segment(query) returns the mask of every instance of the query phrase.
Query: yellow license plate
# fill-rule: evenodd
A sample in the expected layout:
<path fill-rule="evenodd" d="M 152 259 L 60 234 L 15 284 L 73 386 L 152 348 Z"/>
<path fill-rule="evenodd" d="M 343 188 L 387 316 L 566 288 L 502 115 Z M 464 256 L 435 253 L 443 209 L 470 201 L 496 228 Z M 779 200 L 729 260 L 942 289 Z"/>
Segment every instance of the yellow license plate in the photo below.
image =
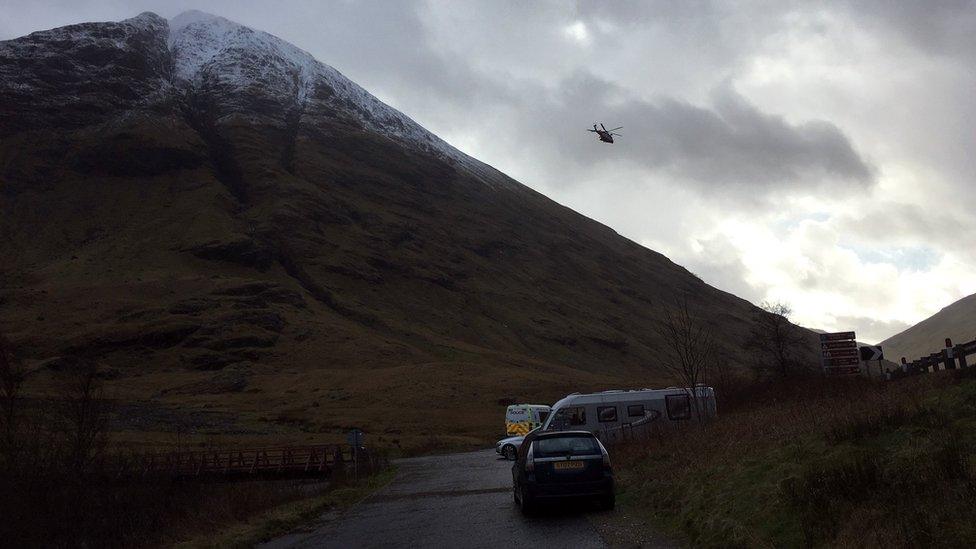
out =
<path fill-rule="evenodd" d="M 553 468 L 557 470 L 573 470 L 582 469 L 586 466 L 583 461 L 564 461 L 560 462 L 553 462 Z"/>

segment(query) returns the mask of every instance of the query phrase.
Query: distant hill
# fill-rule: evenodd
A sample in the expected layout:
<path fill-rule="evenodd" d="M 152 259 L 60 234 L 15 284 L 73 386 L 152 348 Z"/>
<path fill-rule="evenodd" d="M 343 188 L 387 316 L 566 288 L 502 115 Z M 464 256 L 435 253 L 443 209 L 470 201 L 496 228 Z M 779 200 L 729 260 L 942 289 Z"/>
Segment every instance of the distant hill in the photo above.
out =
<path fill-rule="evenodd" d="M 881 342 L 886 357 L 898 363 L 903 355 L 910 361 L 940 350 L 944 347 L 945 338 L 951 338 L 955 344 L 976 340 L 976 293 L 963 298 L 942 309 L 937 313 L 913 326 Z"/>

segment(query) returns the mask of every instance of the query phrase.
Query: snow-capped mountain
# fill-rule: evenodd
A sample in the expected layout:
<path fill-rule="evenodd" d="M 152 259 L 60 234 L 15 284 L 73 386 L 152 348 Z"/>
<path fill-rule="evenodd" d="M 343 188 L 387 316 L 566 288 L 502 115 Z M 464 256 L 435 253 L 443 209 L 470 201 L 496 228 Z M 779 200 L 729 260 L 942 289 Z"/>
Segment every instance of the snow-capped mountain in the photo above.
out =
<path fill-rule="evenodd" d="M 316 60 L 308 53 L 268 33 L 254 30 L 221 17 L 197 11 L 187 11 L 169 21 L 168 45 L 173 56 L 173 77 L 177 85 L 204 86 L 208 84 L 226 88 L 232 93 L 248 92 L 256 89 L 310 116 L 320 116 L 340 110 L 362 124 L 366 128 L 421 150 L 439 153 L 468 167 L 474 167 L 477 163 L 395 109 L 383 103 L 331 67 Z M 146 13 L 139 17 L 152 17 Z"/>
<path fill-rule="evenodd" d="M 23 69 L 23 63 L 0 63 L 0 92 L 9 97 L 8 108 L 19 101 L 48 102 L 52 112 L 65 104 L 101 113 L 122 108 L 151 108 L 178 95 L 208 93 L 222 109 L 220 116 L 239 115 L 278 124 L 299 123 L 302 117 L 330 117 L 387 137 L 416 150 L 432 154 L 494 185 L 513 182 L 489 167 L 459 151 L 394 108 L 388 106 L 331 67 L 314 59 L 310 54 L 274 36 L 207 13 L 189 10 L 168 21 L 150 12 L 119 22 L 81 24 L 33 33 L 25 38 L 0 43 L 0 60 L 30 60 L 27 69 L 34 76 L 26 84 L 12 73 Z M 103 86 L 110 94 L 125 86 L 122 105 L 116 97 L 104 98 Z M 58 93 L 51 85 L 73 81 L 75 85 Z M 19 128 L 33 122 L 20 120 Z M 86 75 L 85 80 L 67 73 Z"/>

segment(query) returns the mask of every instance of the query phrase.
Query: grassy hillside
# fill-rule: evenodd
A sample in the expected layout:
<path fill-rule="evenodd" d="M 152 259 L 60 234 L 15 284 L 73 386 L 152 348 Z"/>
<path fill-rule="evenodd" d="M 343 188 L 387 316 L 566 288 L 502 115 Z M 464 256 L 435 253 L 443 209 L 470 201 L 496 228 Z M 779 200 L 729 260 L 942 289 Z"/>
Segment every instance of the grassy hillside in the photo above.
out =
<path fill-rule="evenodd" d="M 910 361 L 940 350 L 944 347 L 944 339 L 948 337 L 958 344 L 976 339 L 976 293 L 954 302 L 937 313 L 900 333 L 889 338 L 881 343 L 887 357 L 897 362 L 903 355 Z"/>
<path fill-rule="evenodd" d="M 887 384 L 851 383 L 812 386 L 800 391 L 777 390 L 755 395 L 755 405 L 726 413 L 704 432 L 690 431 L 618 450 L 616 460 L 620 483 L 621 511 L 612 528 L 631 532 L 632 542 L 641 540 L 640 523 L 646 523 L 698 546 L 728 547 L 811 546 L 974 546 L 976 542 L 976 427 L 976 375 L 970 370 L 952 375 L 929 376 Z"/>
<path fill-rule="evenodd" d="M 122 409 L 117 427 L 135 443 L 159 443 L 189 433 L 198 442 L 234 435 L 245 443 L 340 440 L 351 426 L 366 429 L 371 443 L 416 450 L 489 442 L 501 430 L 505 400 L 550 402 L 570 392 L 672 383 L 659 363 L 666 344 L 657 329 L 666 311 L 680 300 L 711 331 L 728 361 L 744 367 L 752 358 L 740 345 L 768 314 L 742 299 L 711 287 L 674 262 L 482 165 L 475 172 L 415 140 L 398 140 L 375 128 L 376 117 L 346 100 L 344 86 L 323 79 L 308 95 L 263 79 L 229 87 L 210 75 L 189 88 L 169 73 L 177 55 L 168 49 L 167 22 L 150 14 L 130 24 L 100 23 L 0 42 L 0 221 L 0 333 L 10 338 L 29 369 L 25 389 L 40 407 L 53 393 L 67 362 L 80 357 L 100 364 L 108 393 Z M 217 64 L 236 76 L 268 75 L 266 59 L 228 48 Z M 807 332 L 803 359 L 818 360 L 815 335 Z M 99 38 L 118 32 L 135 32 L 125 43 Z M 27 93 L 40 82 L 44 93 Z"/>

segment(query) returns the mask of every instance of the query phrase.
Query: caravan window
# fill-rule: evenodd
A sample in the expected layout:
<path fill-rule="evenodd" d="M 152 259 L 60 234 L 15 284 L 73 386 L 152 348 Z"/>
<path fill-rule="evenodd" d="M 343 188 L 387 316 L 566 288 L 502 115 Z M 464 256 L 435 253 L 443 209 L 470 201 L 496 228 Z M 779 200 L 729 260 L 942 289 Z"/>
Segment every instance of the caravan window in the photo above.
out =
<path fill-rule="evenodd" d="M 572 426 L 580 426 L 586 424 L 586 417 L 585 408 L 581 407 L 566 407 L 557 410 L 549 428 L 561 429 Z"/>
<path fill-rule="evenodd" d="M 678 420 L 689 419 L 691 416 L 691 410 L 690 399 L 688 395 L 666 395 L 666 406 L 669 418 L 672 420 Z"/>
<path fill-rule="evenodd" d="M 636 405 L 631 405 L 627 407 L 629 417 L 643 417 L 645 414 L 645 408 L 643 404 Z"/>
<path fill-rule="evenodd" d="M 613 422 L 617 421 L 617 410 L 615 406 L 606 406 L 602 407 L 597 407 L 597 414 L 599 422 Z"/>

